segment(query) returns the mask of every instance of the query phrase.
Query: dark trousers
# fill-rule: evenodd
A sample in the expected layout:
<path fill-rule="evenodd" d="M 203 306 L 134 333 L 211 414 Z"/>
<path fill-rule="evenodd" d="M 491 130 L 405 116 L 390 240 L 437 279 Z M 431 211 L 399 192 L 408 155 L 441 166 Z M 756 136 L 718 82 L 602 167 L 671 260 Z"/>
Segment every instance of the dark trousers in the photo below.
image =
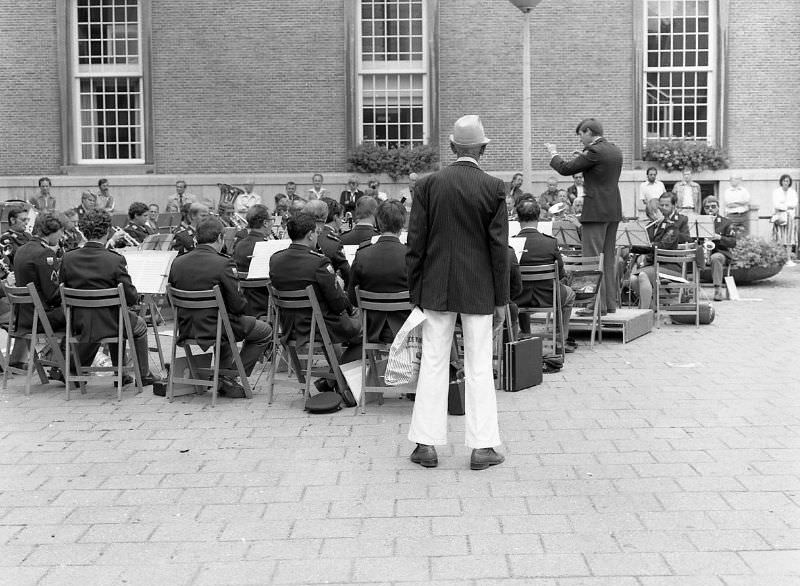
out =
<path fill-rule="evenodd" d="M 251 316 L 244 316 L 240 319 L 244 325 L 245 335 L 242 339 L 243 343 L 240 354 L 245 374 L 249 377 L 258 360 L 264 352 L 271 338 L 272 328 L 268 323 Z M 223 332 L 220 357 L 220 364 L 223 369 L 234 369 L 232 353 L 226 337 Z"/>
<path fill-rule="evenodd" d="M 129 311 L 129 316 L 133 332 L 133 342 L 137 355 L 139 373 L 143 377 L 149 374 L 149 353 L 147 337 L 147 326 L 145 320 L 133 312 Z M 74 349 L 79 361 L 82 366 L 90 366 L 101 344 L 94 342 L 85 342 L 73 345 Z M 109 349 L 110 358 L 114 366 L 118 366 L 118 344 L 114 343 L 108 345 Z M 123 334 L 127 340 L 128 334 L 124 327 Z"/>
<path fill-rule="evenodd" d="M 599 299 L 601 311 L 611 310 L 615 312 L 617 305 L 616 250 L 616 235 L 618 222 L 588 222 L 582 224 L 582 253 L 584 257 L 598 256 L 601 252 L 604 256 L 603 263 L 604 275 L 603 279 L 604 293 Z"/>

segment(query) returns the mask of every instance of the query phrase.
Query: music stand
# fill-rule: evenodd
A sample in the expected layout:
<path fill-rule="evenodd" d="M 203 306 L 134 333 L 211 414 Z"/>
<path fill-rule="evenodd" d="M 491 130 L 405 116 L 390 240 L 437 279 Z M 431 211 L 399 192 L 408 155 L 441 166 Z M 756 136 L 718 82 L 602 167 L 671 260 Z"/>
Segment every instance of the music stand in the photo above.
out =
<path fill-rule="evenodd" d="M 651 246 L 649 235 L 647 232 L 646 225 L 643 221 L 635 220 L 622 223 L 618 226 L 616 246 Z"/>
<path fill-rule="evenodd" d="M 564 247 L 573 248 L 577 248 L 582 246 L 582 242 L 579 234 L 578 227 L 566 220 L 556 220 L 553 224 L 553 235 L 560 240 Z"/>
<path fill-rule="evenodd" d="M 700 215 L 696 217 L 695 229 L 697 238 L 713 238 L 715 234 L 714 223 L 715 216 L 709 215 Z"/>

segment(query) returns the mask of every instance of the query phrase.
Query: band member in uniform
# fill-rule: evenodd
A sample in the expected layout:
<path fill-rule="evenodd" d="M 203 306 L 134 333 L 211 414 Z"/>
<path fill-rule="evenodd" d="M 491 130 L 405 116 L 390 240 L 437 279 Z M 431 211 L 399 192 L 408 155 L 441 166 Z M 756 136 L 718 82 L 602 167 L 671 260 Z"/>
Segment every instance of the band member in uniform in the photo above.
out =
<path fill-rule="evenodd" d="M 235 339 L 244 342 L 240 354 L 246 376 L 250 375 L 256 363 L 267 347 L 272 331 L 269 324 L 245 313 L 246 303 L 239 291 L 236 266 L 230 257 L 221 253 L 223 245 L 223 224 L 216 218 L 210 217 L 200 221 L 196 228 L 197 247 L 174 261 L 170 270 L 169 283 L 177 289 L 196 291 L 208 290 L 219 284 Z M 217 319 L 217 309 L 178 309 L 177 317 L 180 339 L 191 338 L 213 341 L 216 337 Z M 220 379 L 220 393 L 230 398 L 245 398 L 245 391 L 236 376 L 222 375 Z M 219 363 L 222 369 L 233 369 L 232 352 L 224 335 Z"/>
<path fill-rule="evenodd" d="M 540 218 L 540 204 L 534 200 L 524 198 L 515 206 L 521 229 L 518 236 L 526 238 L 524 249 L 519 261 L 519 266 L 536 266 L 557 263 L 560 276 L 564 274 L 564 264 L 557 240 L 553 237 L 541 233 L 536 229 Z M 552 282 L 548 280 L 531 283 L 523 283 L 522 293 L 512 300 L 518 307 L 523 309 L 527 306 L 540 307 L 552 305 L 553 290 Z M 569 340 L 569 325 L 575 294 L 570 287 L 560 284 L 560 305 L 564 339 Z M 519 315 L 520 330 L 525 333 L 530 333 L 529 315 L 524 313 Z M 575 346 L 573 341 L 565 346 L 564 350 L 568 353 L 574 352 Z"/>
<path fill-rule="evenodd" d="M 106 247 L 111 223 L 111 214 L 104 210 L 90 210 L 86 214 L 78 226 L 89 241 L 82 247 L 64 254 L 60 270 L 60 279 L 66 287 L 92 290 L 114 288 L 122 284 L 126 302 L 130 307 L 138 302 L 138 293 L 128 272 L 126 258 Z M 90 364 L 100 346 L 94 340 L 106 337 L 116 336 L 118 332 L 118 308 L 73 308 L 72 328 L 79 342 L 76 349 L 81 365 Z M 134 312 L 128 310 L 134 337 L 133 342 L 137 354 L 138 366 L 143 386 L 148 386 L 156 382 L 163 382 L 149 372 L 149 353 L 147 339 L 147 327 L 145 321 Z M 116 363 L 118 354 L 116 344 L 109 344 L 112 363 Z M 123 384 L 129 384 L 132 380 L 127 374 L 123 380 Z"/>
<path fill-rule="evenodd" d="M 721 301 L 725 298 L 722 293 L 724 266 L 733 260 L 731 249 L 736 248 L 736 232 L 733 222 L 719 214 L 719 204 L 717 198 L 713 195 L 707 197 L 703 203 L 703 209 L 705 214 L 714 216 L 714 235 L 710 240 L 714 247 L 708 246 L 710 253 L 706 255 L 707 263 L 712 269 L 712 280 L 714 287 L 714 301 Z"/>
<path fill-rule="evenodd" d="M 81 204 L 75 208 L 79 222 L 83 218 L 87 211 L 94 209 L 96 209 L 97 199 L 96 195 L 89 191 L 84 191 L 81 195 Z"/>
<path fill-rule="evenodd" d="M 361 244 L 362 242 L 369 241 L 375 236 L 379 234 L 375 227 L 375 215 L 378 205 L 377 199 L 366 196 L 359 199 L 356 205 L 354 216 L 355 216 L 356 223 L 352 230 L 341 236 L 341 240 L 344 245 L 350 245 Z"/>
<path fill-rule="evenodd" d="M 64 234 L 60 244 L 60 255 L 71 250 L 81 247 L 87 240 L 77 227 L 78 217 L 77 211 L 73 208 L 65 211 L 61 219 L 64 229 Z"/>
<path fill-rule="evenodd" d="M 352 304 L 357 304 L 355 288 L 378 293 L 394 293 L 408 290 L 406 259 L 407 246 L 400 241 L 399 236 L 405 224 L 407 212 L 403 204 L 396 200 L 387 200 L 378 207 L 376 219 L 382 234 L 375 243 L 366 242 L 358 249 L 351 271 L 351 277 L 348 287 L 348 296 Z M 391 343 L 408 316 L 409 311 L 388 313 L 369 311 L 367 318 L 367 334 L 369 342 Z"/>
<path fill-rule="evenodd" d="M 326 197 L 319 200 L 327 205 L 327 213 L 322 225 L 318 240 L 317 248 L 329 258 L 335 271 L 337 272 L 345 285 L 349 282 L 350 276 L 350 266 L 345 256 L 340 236 L 342 217 L 342 208 L 340 204 L 331 198 Z M 318 222 L 319 227 L 319 217 Z"/>
<path fill-rule="evenodd" d="M 326 325 L 334 343 L 345 343 L 347 347 L 339 361 L 343 364 L 361 358 L 361 334 L 360 319 L 357 311 L 336 283 L 335 272 L 328 257 L 316 250 L 318 235 L 316 219 L 312 215 L 300 213 L 288 219 L 287 226 L 292 243 L 288 249 L 275 253 L 270 260 L 270 275 L 272 286 L 281 291 L 301 290 L 309 285 L 313 286 L 319 301 Z M 282 321 L 281 325 L 284 335 L 293 335 L 299 344 L 306 343 L 310 332 L 311 314 L 309 310 L 283 310 L 281 314 Z"/>
<path fill-rule="evenodd" d="M 234 247 L 233 258 L 239 273 L 247 273 L 249 268 L 256 242 L 266 241 L 275 239 L 271 233 L 270 229 L 272 218 L 268 208 L 262 204 L 254 204 L 247 210 L 246 217 L 248 225 L 248 230 L 245 236 L 237 241 Z M 247 303 L 246 314 L 260 318 L 267 315 L 268 295 L 268 289 L 264 288 L 247 288 L 242 291 Z"/>
<path fill-rule="evenodd" d="M 659 199 L 659 207 L 660 215 L 653 223 L 648 226 L 647 231 L 651 244 L 661 249 L 669 249 L 674 250 L 678 248 L 678 244 L 691 241 L 687 217 L 678 213 L 676 207 L 678 199 L 674 192 L 666 192 Z M 644 309 L 651 308 L 653 297 L 653 289 L 656 285 L 656 277 L 654 263 L 654 253 L 653 248 L 634 246 L 632 252 L 640 254 L 631 273 L 630 283 L 633 290 L 638 291 L 639 299 L 639 308 Z M 660 271 L 667 273 L 674 273 L 679 276 L 679 265 L 668 263 L 659 265 Z"/>
<path fill-rule="evenodd" d="M 14 257 L 19 248 L 31 240 L 31 234 L 26 231 L 29 216 L 27 210 L 21 207 L 12 207 L 8 213 L 9 229 L 0 236 L 0 246 L 2 248 L 11 268 L 13 269 Z"/>
<path fill-rule="evenodd" d="M 209 209 L 205 204 L 193 203 L 189 205 L 187 216 L 187 221 L 188 225 L 176 232 L 172 247 L 173 250 L 177 250 L 179 256 L 183 255 L 195 248 L 196 244 L 195 236 L 197 227 L 203 220 L 209 216 Z"/>
<path fill-rule="evenodd" d="M 128 214 L 129 221 L 123 229 L 140 244 L 151 234 L 150 230 L 147 224 L 149 217 L 149 209 L 148 205 L 142 202 L 135 202 L 129 205 Z"/>

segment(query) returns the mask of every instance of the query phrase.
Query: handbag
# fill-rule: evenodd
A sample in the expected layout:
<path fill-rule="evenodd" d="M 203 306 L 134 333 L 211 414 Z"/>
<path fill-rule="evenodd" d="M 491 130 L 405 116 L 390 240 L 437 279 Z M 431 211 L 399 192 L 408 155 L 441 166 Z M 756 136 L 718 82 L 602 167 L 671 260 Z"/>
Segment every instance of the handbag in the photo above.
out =
<path fill-rule="evenodd" d="M 788 215 L 787 211 L 776 211 L 770 219 L 770 223 L 772 223 L 778 226 L 786 226 L 788 223 Z"/>
<path fill-rule="evenodd" d="M 389 386 L 409 385 L 414 383 L 418 378 L 422 354 L 422 324 L 425 319 L 424 312 L 415 306 L 398 332 L 390 348 L 384 377 L 385 383 Z"/>

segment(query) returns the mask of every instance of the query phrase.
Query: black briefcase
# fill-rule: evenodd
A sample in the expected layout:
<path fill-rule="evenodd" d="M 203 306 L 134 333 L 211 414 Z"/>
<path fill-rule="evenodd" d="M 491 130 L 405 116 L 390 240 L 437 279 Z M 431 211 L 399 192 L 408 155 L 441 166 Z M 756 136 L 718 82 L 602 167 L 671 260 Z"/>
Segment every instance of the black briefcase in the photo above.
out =
<path fill-rule="evenodd" d="M 505 343 L 503 353 L 503 389 L 508 392 L 516 392 L 526 388 L 541 384 L 543 379 L 542 348 L 542 339 L 538 337 L 532 337 L 527 339 Z"/>

